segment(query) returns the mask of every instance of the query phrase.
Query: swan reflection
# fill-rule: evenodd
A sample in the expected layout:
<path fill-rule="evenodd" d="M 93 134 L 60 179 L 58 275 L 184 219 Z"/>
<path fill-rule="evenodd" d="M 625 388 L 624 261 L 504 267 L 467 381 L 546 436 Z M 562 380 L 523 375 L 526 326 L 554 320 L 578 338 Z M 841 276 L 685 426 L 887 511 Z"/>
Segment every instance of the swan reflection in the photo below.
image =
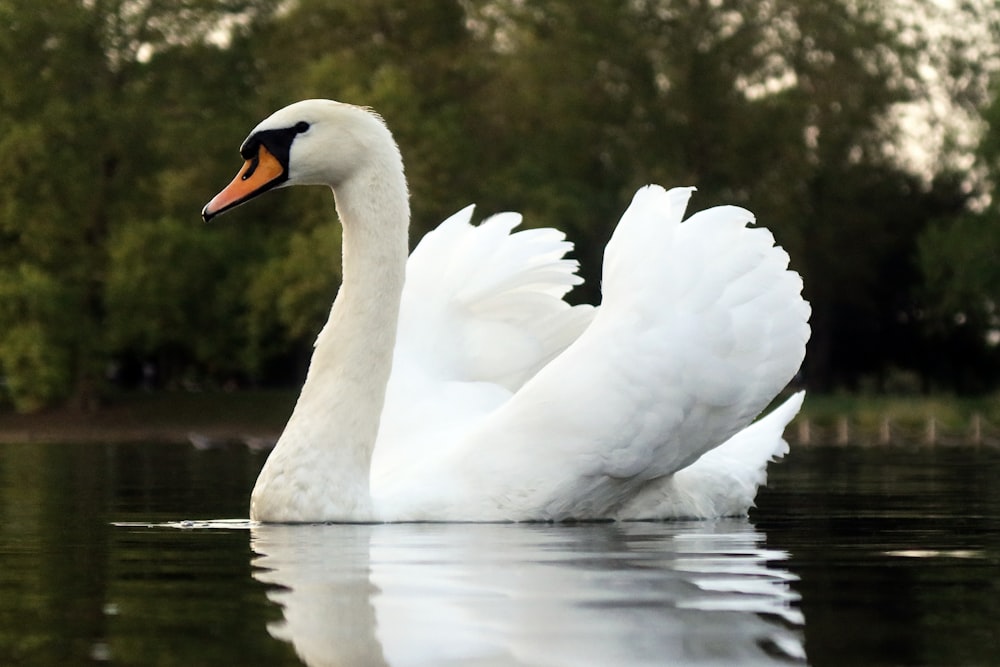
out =
<path fill-rule="evenodd" d="M 284 619 L 268 626 L 271 635 L 291 643 L 308 665 L 474 665 L 781 664 L 805 660 L 801 614 L 791 583 L 797 579 L 780 565 L 786 554 L 765 548 L 763 535 L 744 519 L 712 522 L 555 525 L 512 524 L 258 525 L 251 534 L 256 579 L 274 586 L 267 595 L 282 607 Z"/>

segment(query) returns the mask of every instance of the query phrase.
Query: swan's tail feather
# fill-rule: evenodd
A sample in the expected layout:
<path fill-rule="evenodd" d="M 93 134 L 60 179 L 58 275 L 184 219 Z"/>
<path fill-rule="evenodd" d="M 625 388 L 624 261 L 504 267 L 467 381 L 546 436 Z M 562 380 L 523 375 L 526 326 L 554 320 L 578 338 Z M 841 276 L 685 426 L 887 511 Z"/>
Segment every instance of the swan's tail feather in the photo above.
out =
<path fill-rule="evenodd" d="M 759 486 L 766 483 L 768 462 L 782 458 L 790 449 L 782 436 L 785 429 L 801 408 L 805 393 L 800 391 L 792 396 L 766 416 L 741 431 L 719 446 L 706 453 L 694 463 L 671 476 L 650 482 L 618 513 L 617 518 L 627 520 L 689 518 L 699 519 L 743 515 L 752 507 Z"/>

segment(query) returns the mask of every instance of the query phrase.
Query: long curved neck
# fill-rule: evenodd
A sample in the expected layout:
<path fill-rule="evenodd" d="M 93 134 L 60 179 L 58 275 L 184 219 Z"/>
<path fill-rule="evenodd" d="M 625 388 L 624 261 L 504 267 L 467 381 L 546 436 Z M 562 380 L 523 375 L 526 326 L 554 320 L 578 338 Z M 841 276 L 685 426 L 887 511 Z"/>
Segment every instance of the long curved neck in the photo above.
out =
<path fill-rule="evenodd" d="M 399 153 L 394 147 L 380 158 L 374 155 L 368 166 L 334 189 L 336 204 L 343 228 L 343 280 L 328 321 L 318 337 L 306 380 L 294 411 L 268 462 L 284 475 L 300 476 L 326 488 L 309 491 L 323 495 L 322 508 L 315 507 L 316 496 L 298 514 L 287 506 L 291 500 L 284 498 L 286 516 L 275 519 L 267 516 L 265 494 L 258 500 L 255 488 L 256 519 L 290 521 L 373 520 L 369 483 L 370 465 L 391 368 L 408 250 L 409 204 Z"/>

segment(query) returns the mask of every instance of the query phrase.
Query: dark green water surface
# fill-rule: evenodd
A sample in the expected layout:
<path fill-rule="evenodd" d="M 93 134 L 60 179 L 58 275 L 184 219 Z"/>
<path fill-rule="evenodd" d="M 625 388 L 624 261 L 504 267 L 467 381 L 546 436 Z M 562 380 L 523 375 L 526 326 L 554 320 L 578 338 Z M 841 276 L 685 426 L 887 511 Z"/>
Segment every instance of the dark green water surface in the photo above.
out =
<path fill-rule="evenodd" d="M 245 518 L 248 493 L 265 455 L 234 446 L 210 451 L 170 445 L 22 445 L 0 445 L 0 665 L 711 665 L 1000 665 L 1000 452 L 994 449 L 800 448 L 771 470 L 771 483 L 749 520 L 629 524 L 511 525 L 250 526 Z"/>

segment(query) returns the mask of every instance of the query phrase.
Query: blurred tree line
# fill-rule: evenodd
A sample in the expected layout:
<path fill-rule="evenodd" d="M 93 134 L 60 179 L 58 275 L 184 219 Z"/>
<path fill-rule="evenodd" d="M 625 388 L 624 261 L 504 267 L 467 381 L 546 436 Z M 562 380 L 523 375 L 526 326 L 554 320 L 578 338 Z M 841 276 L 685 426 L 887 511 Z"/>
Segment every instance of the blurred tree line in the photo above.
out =
<path fill-rule="evenodd" d="M 697 185 L 696 208 L 731 202 L 749 207 L 788 250 L 813 306 L 813 333 L 802 381 L 814 389 L 990 391 L 1000 380 L 1000 227 L 1000 204 L 991 195 L 1000 171 L 1000 106 L 996 93 L 1000 10 L 989 0 L 944 9 L 931 0 L 536 0 L 369 0 L 176 0 L 0 0 L 0 231 L 0 400 L 24 411 L 69 399 L 83 406 L 98 400 L 109 384 L 293 384 L 303 375 L 310 347 L 337 290 L 340 240 L 326 191 L 274 194 L 206 227 L 197 217 L 201 207 L 235 172 L 244 134 L 271 111 L 303 97 L 327 97 L 373 106 L 387 119 L 404 152 L 414 204 L 413 243 L 451 212 L 475 201 L 481 214 L 519 209 L 530 226 L 561 226 L 575 242 L 588 284 L 575 298 L 596 299 L 602 248 L 635 187 L 649 182 Z"/>

